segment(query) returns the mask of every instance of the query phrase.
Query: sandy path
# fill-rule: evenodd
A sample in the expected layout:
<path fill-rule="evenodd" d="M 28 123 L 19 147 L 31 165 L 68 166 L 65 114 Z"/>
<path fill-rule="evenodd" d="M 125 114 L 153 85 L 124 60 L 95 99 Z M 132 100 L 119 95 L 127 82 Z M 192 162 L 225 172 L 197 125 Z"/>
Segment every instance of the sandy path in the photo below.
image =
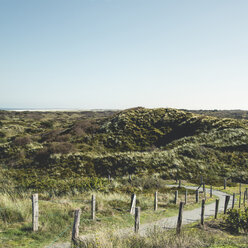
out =
<path fill-rule="evenodd" d="M 140 227 L 139 234 L 144 237 L 149 230 L 153 230 L 156 226 L 161 228 L 168 229 L 176 228 L 178 216 L 174 216 L 170 217 L 164 218 L 154 222 L 143 224 L 142 223 Z M 182 224 L 184 225 L 199 221 L 201 217 L 201 207 L 191 210 L 183 211 L 183 220 Z M 217 190 L 213 190 L 213 195 L 217 196 L 219 199 L 219 212 L 223 211 L 224 209 L 225 197 L 227 194 L 223 192 Z M 215 213 L 215 202 L 204 206 L 206 207 L 205 208 L 205 217 L 209 217 L 214 215 Z M 128 235 L 133 234 L 134 230 L 134 228 L 127 228 L 123 229 L 119 229 L 114 233 L 119 236 L 124 236 Z M 70 244 L 69 242 L 67 243 L 60 243 L 49 246 L 43 247 L 46 248 L 70 248 Z M 197 187 L 189 186 L 183 186 L 187 189 L 197 190 Z M 87 237 L 91 237 L 94 235 L 87 235 L 85 236 L 81 236 L 80 239 L 87 239 Z M 232 203 L 232 199 L 230 199 L 229 203 L 228 208 L 230 208 Z M 169 187 L 176 187 L 179 185 L 166 185 Z M 205 190 L 208 194 L 211 191 L 208 189 Z M 142 215 L 142 210 L 141 213 Z"/>

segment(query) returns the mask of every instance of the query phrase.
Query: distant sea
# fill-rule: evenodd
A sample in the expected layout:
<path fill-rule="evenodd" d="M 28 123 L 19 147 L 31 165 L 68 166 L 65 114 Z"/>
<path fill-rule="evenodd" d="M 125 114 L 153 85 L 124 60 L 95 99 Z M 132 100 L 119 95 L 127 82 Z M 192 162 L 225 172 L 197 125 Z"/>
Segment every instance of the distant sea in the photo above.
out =
<path fill-rule="evenodd" d="M 51 111 L 118 111 L 118 109 L 88 109 L 72 108 L 4 108 L 0 107 L 0 110 L 11 111 L 40 111 L 44 112 Z"/>

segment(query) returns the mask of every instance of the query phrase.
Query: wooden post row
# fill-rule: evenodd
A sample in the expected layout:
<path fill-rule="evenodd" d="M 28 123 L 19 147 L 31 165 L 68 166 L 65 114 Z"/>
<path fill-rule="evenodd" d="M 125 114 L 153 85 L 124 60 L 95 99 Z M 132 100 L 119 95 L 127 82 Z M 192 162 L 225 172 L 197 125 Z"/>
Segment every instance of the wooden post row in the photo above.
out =
<path fill-rule="evenodd" d="M 39 216 L 38 201 L 38 194 L 36 193 L 37 194 L 33 194 L 32 197 L 32 227 L 33 231 L 38 231 L 38 222 Z"/>

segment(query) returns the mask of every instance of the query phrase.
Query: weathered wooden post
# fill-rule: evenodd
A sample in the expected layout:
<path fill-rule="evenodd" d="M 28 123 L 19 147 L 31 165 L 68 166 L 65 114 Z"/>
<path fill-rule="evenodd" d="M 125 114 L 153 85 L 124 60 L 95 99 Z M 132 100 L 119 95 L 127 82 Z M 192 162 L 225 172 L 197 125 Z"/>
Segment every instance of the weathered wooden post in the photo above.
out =
<path fill-rule="evenodd" d="M 174 203 L 177 204 L 178 195 L 178 191 L 176 189 L 175 194 L 175 196 Z"/>
<path fill-rule="evenodd" d="M 204 220 L 205 206 L 205 199 L 202 200 L 201 213 L 201 225 L 204 225 Z"/>
<path fill-rule="evenodd" d="M 203 176 L 201 176 L 200 181 L 201 186 L 203 183 Z"/>
<path fill-rule="evenodd" d="M 131 199 L 130 214 L 134 215 L 135 214 L 136 200 L 136 194 L 132 194 Z"/>
<path fill-rule="evenodd" d="M 135 224 L 134 229 L 135 233 L 138 233 L 140 225 L 140 207 L 135 207 Z"/>
<path fill-rule="evenodd" d="M 187 203 L 187 190 L 185 190 L 185 206 Z"/>
<path fill-rule="evenodd" d="M 179 188 L 181 188 L 181 179 L 179 179 Z"/>
<path fill-rule="evenodd" d="M 176 233 L 179 234 L 180 234 L 181 231 L 182 221 L 183 207 L 184 203 L 182 202 L 180 202 L 179 209 L 178 219 L 177 224 Z"/>
<path fill-rule="evenodd" d="M 203 192 L 205 192 L 205 183 L 203 183 Z"/>
<path fill-rule="evenodd" d="M 244 191 L 243 204 L 245 208 L 246 205 L 246 191 Z"/>
<path fill-rule="evenodd" d="M 241 191 L 242 185 L 240 182 L 239 187 L 239 193 L 241 193 L 242 189 Z"/>
<path fill-rule="evenodd" d="M 109 184 L 111 181 L 111 177 L 112 176 L 108 175 L 108 180 Z"/>
<path fill-rule="evenodd" d="M 232 209 L 234 209 L 235 203 L 235 193 L 233 193 L 232 205 Z"/>
<path fill-rule="evenodd" d="M 131 182 L 132 181 L 132 177 L 129 173 L 129 182 Z"/>
<path fill-rule="evenodd" d="M 226 178 L 224 178 L 224 189 L 226 189 Z"/>
<path fill-rule="evenodd" d="M 213 189 L 212 188 L 212 184 L 210 187 L 210 196 L 212 199 L 212 193 Z"/>
<path fill-rule="evenodd" d="M 219 199 L 216 199 L 215 212 L 215 219 L 217 219 L 218 212 L 219 208 Z"/>
<path fill-rule="evenodd" d="M 81 209 L 76 209 L 78 210 L 75 210 L 74 216 L 74 220 L 72 232 L 72 241 L 74 241 L 74 242 L 78 239 L 79 235 L 79 227 L 80 221 Z"/>
<path fill-rule="evenodd" d="M 92 195 L 91 208 L 91 216 L 92 220 L 95 220 L 96 215 L 95 211 L 96 213 L 96 200 L 95 195 Z"/>
<path fill-rule="evenodd" d="M 197 190 L 195 191 L 196 195 L 195 194 L 196 198 L 196 203 L 200 202 L 199 201 L 199 191 Z"/>
<path fill-rule="evenodd" d="M 37 194 L 33 194 L 32 197 L 32 227 L 34 232 L 38 231 L 38 222 L 39 216 L 38 201 L 38 194 L 36 193 Z"/>
<path fill-rule="evenodd" d="M 228 206 L 229 200 L 230 200 L 230 196 L 228 195 L 226 195 L 225 199 L 224 210 L 224 214 L 226 214 Z"/>
<path fill-rule="evenodd" d="M 154 195 L 154 211 L 157 211 L 158 203 L 158 192 L 156 191 Z"/>
<path fill-rule="evenodd" d="M 239 197 L 239 208 L 241 208 L 241 199 L 242 201 L 241 196 L 242 192 L 240 190 Z"/>

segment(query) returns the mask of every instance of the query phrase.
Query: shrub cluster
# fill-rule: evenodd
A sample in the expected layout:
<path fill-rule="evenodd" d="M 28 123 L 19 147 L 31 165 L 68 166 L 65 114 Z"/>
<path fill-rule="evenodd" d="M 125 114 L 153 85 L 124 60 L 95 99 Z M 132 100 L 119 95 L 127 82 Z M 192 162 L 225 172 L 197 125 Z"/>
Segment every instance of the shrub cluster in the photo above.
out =
<path fill-rule="evenodd" d="M 248 209 L 246 208 L 245 210 L 237 209 L 232 209 L 228 211 L 228 215 L 226 219 L 226 224 L 228 228 L 231 232 L 238 233 L 242 231 L 244 231 L 246 234 L 248 231 Z"/>

